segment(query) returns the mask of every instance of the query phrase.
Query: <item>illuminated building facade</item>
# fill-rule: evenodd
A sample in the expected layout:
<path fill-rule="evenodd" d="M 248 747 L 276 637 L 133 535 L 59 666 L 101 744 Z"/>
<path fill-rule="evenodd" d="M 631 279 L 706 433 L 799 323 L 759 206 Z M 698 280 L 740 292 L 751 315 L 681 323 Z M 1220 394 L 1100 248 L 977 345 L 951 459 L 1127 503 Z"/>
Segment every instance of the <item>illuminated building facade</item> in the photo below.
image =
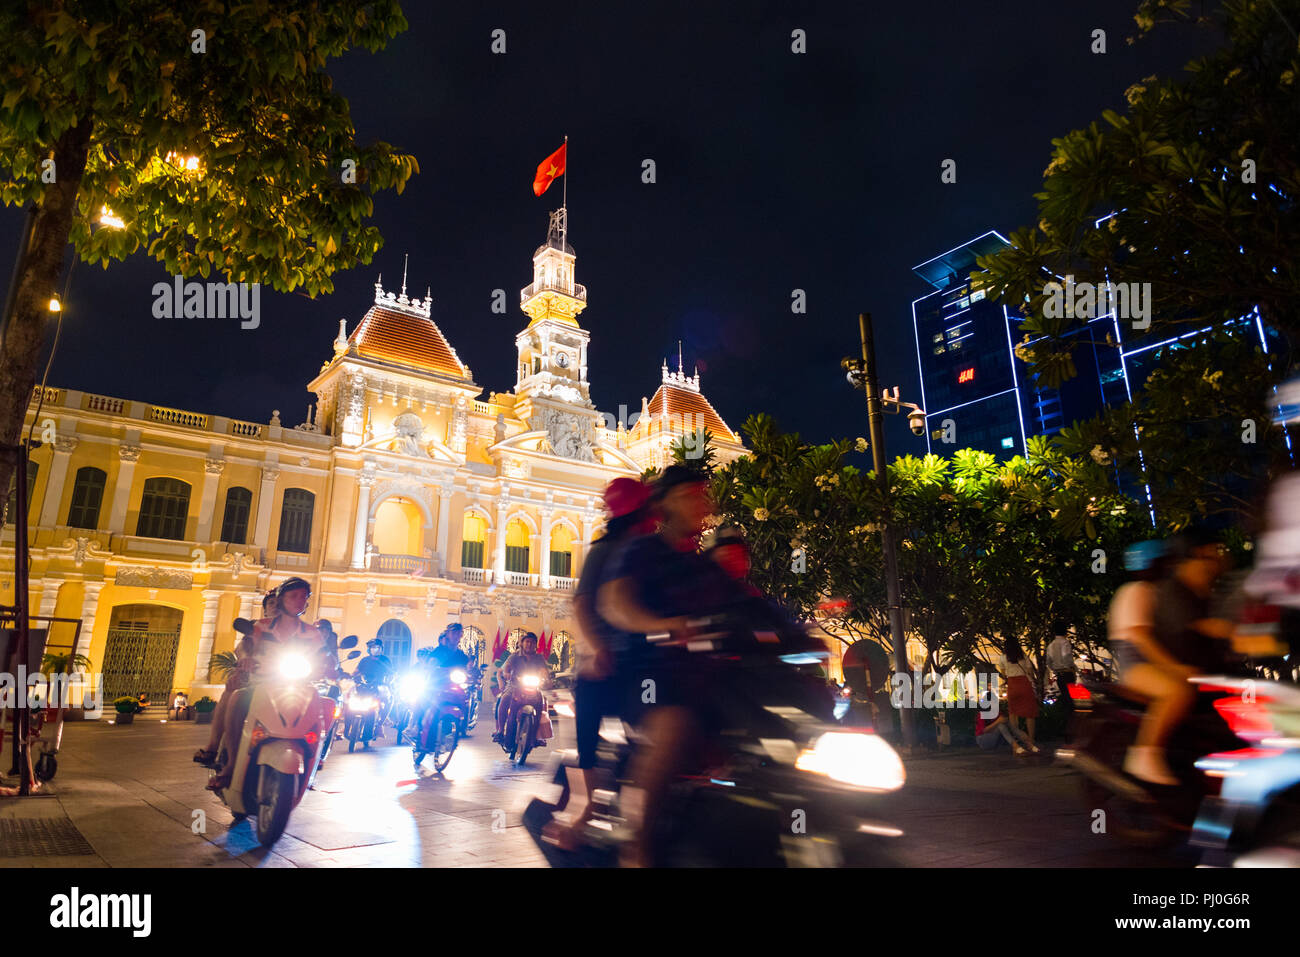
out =
<path fill-rule="evenodd" d="M 520 291 L 526 325 L 515 337 L 516 382 L 512 391 L 486 396 L 433 317 L 432 300 L 389 291 L 376 282 L 374 302 L 350 331 L 341 320 L 330 356 L 307 387 L 318 399 L 303 424 L 257 423 L 55 387 L 34 395 L 27 419 L 48 436 L 30 463 L 31 607 L 34 613 L 82 620 L 78 653 L 87 654 L 109 697 L 146 691 L 159 701 L 175 690 L 219 696 L 209 677 L 209 660 L 235 646 L 234 618 L 258 618 L 262 594 L 291 575 L 305 577 L 314 587 L 306 617 L 329 619 L 340 636 L 384 637 L 390 657 L 401 663 L 454 620 L 489 647 L 495 634 L 555 633 L 561 659 L 575 631 L 570 598 L 588 546 L 602 528 L 601 492 L 610 480 L 666 464 L 670 444 L 708 428 L 720 464 L 744 454 L 743 445 L 704 397 L 698 377 L 662 367 L 660 388 L 631 416 L 600 412 L 590 397 L 587 332 L 577 320 L 587 304 L 586 288 L 575 282 L 575 251 L 563 241 L 562 214 L 553 214 L 547 241 L 533 254 L 531 282 Z M 13 603 L 14 530 L 10 517 L 0 539 L 0 564 L 9 568 L 0 603 Z M 72 626 L 55 625 L 47 646 L 70 651 Z"/>

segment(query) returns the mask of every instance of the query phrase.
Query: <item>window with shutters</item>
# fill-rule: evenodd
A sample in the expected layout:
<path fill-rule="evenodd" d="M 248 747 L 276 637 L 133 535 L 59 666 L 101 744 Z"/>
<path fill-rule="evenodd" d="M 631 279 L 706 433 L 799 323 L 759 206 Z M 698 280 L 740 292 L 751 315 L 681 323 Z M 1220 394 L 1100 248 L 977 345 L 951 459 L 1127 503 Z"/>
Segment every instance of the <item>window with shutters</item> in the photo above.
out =
<path fill-rule="evenodd" d="M 78 470 L 75 477 L 72 499 L 67 521 L 68 527 L 95 530 L 98 525 L 100 510 L 106 483 L 106 473 L 102 470 L 92 467 L 85 467 Z"/>
<path fill-rule="evenodd" d="M 295 488 L 285 490 L 282 505 L 278 546 L 279 551 L 303 553 L 310 553 L 310 544 L 315 495 L 307 490 Z"/>
<path fill-rule="evenodd" d="M 145 480 L 136 531 L 137 536 L 143 537 L 178 540 L 184 540 L 191 490 L 190 485 L 177 479 L 160 477 Z"/>
<path fill-rule="evenodd" d="M 252 494 L 250 490 L 242 487 L 232 487 L 227 491 L 220 541 L 235 544 L 245 544 L 251 507 Z"/>

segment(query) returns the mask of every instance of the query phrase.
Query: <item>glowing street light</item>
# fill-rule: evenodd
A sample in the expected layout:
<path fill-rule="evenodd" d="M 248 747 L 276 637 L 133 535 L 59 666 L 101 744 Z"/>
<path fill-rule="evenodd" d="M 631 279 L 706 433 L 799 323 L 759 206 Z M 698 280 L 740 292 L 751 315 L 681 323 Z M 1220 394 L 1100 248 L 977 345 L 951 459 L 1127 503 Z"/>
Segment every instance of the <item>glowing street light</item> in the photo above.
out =
<path fill-rule="evenodd" d="M 101 213 L 98 221 L 101 226 L 114 229 L 123 229 L 125 225 L 124 221 L 113 213 L 113 211 L 106 205 L 101 206 Z"/>
<path fill-rule="evenodd" d="M 53 313 L 61 312 L 61 304 L 58 296 L 56 295 L 50 298 L 48 305 L 48 310 Z"/>

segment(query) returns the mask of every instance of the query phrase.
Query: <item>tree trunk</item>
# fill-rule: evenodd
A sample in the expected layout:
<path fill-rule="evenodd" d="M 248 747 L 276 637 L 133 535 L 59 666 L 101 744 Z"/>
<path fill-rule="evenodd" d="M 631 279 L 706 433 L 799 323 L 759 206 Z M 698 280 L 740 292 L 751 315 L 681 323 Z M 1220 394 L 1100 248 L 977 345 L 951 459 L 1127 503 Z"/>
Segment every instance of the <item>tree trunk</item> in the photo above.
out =
<path fill-rule="evenodd" d="M 36 210 L 30 246 L 18 270 L 18 286 L 13 311 L 0 348 L 0 444 L 14 446 L 19 440 L 34 388 L 45 323 L 49 316 L 48 302 L 55 293 L 73 217 L 76 213 L 76 199 L 87 161 L 93 120 L 88 116 L 60 136 L 54 150 L 56 182 L 47 185 Z M 15 463 L 10 456 L 0 456 L 0 490 L 8 491 Z"/>

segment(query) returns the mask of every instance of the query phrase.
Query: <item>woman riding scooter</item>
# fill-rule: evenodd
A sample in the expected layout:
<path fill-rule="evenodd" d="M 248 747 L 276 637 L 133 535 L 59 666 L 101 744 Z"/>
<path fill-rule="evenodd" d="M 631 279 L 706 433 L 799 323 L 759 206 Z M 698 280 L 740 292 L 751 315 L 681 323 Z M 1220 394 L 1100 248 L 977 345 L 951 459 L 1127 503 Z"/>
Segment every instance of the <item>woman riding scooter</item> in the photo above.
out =
<path fill-rule="evenodd" d="M 277 615 L 257 622 L 247 640 L 252 663 L 249 684 L 256 683 L 262 662 L 269 650 L 282 643 L 300 642 L 316 648 L 323 654 L 333 651 L 328 646 L 326 636 L 319 627 L 304 623 L 300 617 L 306 609 L 311 593 L 310 585 L 300 577 L 291 577 L 279 586 L 276 592 Z M 235 691 L 227 713 L 223 734 L 232 758 L 241 736 L 251 697 L 251 686 L 245 686 Z M 230 786 L 232 769 L 227 763 L 207 785 L 208 790 L 219 791 Z M 333 667 L 337 669 L 337 656 Z"/>

